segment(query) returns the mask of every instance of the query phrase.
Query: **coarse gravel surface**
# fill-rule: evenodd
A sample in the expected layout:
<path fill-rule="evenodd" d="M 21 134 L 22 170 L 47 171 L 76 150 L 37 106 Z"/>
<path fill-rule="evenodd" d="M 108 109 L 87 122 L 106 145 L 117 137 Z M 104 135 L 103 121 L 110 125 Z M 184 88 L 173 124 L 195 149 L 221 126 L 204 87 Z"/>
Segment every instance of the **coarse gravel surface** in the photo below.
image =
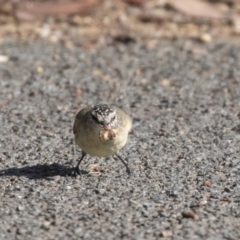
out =
<path fill-rule="evenodd" d="M 226 42 L 219 42 L 206 45 L 185 40 L 159 42 L 155 47 L 151 48 L 139 43 L 109 45 L 97 50 L 86 50 L 80 47 L 68 49 L 62 45 L 41 41 L 21 43 L 7 38 L 0 46 L 0 55 L 9 57 L 8 62 L 5 57 L 0 64 L 0 196 L 0 239 L 105 239 L 156 239 L 168 237 L 168 239 L 229 239 L 240 240 L 240 64 L 240 47 Z M 74 146 L 72 128 L 75 115 L 80 108 L 99 102 L 112 103 L 122 108 L 133 117 L 133 127 L 129 142 L 121 152 L 122 157 L 128 161 L 133 173 L 129 178 L 125 168 L 119 160 L 89 157 L 84 160 L 81 166 L 85 173 L 75 178 L 69 174 L 81 154 L 79 149 Z"/>

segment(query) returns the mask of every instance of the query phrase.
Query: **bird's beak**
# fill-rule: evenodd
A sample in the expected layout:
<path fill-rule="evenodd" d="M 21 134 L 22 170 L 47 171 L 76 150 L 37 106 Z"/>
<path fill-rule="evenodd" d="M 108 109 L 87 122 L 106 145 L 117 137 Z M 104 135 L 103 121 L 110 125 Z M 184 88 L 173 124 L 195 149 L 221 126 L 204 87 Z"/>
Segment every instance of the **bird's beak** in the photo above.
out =
<path fill-rule="evenodd" d="M 108 123 L 104 121 L 103 124 L 103 128 L 106 130 L 111 130 L 112 128 L 109 123 Z"/>

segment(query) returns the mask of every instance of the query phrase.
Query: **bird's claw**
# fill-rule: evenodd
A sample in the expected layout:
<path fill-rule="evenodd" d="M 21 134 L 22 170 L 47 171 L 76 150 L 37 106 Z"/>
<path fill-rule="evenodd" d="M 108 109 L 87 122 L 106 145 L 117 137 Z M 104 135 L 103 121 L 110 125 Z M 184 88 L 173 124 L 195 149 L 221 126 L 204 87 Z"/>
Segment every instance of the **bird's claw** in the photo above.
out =
<path fill-rule="evenodd" d="M 81 172 L 79 168 L 78 167 L 74 167 L 71 171 L 70 175 L 75 177 L 80 176 L 81 176 Z"/>
<path fill-rule="evenodd" d="M 129 176 L 131 175 L 131 171 L 129 167 L 127 167 L 126 171 Z"/>

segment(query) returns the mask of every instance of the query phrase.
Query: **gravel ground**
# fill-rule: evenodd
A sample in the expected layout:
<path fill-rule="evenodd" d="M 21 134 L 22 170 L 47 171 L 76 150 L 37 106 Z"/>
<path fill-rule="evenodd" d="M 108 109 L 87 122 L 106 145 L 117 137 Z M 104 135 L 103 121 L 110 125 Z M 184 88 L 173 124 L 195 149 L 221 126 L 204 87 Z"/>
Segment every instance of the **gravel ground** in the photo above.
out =
<path fill-rule="evenodd" d="M 151 49 L 139 43 L 111 45 L 98 50 L 87 51 L 81 48 L 68 49 L 58 44 L 51 44 L 46 42 L 22 43 L 7 40 L 0 45 L 0 55 L 9 56 L 9 61 L 0 63 L 0 174 L 1 180 L 0 223 L 0 239 L 156 239 L 167 237 L 173 239 L 240 239 L 240 119 L 240 47 L 222 42 L 209 45 L 203 45 L 189 41 L 161 42 Z M 80 177 L 69 176 L 70 169 L 76 165 L 80 152 L 73 144 L 72 124 L 77 111 L 87 105 L 100 102 L 113 103 L 122 108 L 133 117 L 133 128 L 128 145 L 121 151 L 121 155 L 128 161 L 133 173 L 129 178 L 126 172 L 122 162 L 112 158 L 86 158 L 81 167 L 87 172 Z"/>

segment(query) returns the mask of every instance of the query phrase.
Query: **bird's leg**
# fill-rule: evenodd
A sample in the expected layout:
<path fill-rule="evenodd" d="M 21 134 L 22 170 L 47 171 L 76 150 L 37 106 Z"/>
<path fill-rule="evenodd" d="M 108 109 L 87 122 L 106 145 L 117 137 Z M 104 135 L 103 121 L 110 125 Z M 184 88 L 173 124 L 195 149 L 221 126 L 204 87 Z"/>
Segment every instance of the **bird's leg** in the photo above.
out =
<path fill-rule="evenodd" d="M 86 155 L 86 153 L 82 151 L 82 155 L 76 167 L 74 168 L 74 172 L 79 175 L 81 175 L 81 173 L 79 167 L 79 166 L 81 162 L 84 158 Z"/>
<path fill-rule="evenodd" d="M 125 166 L 126 168 L 126 170 L 129 176 L 131 173 L 130 169 L 127 164 L 120 155 L 116 154 L 116 155 L 121 161 Z"/>

